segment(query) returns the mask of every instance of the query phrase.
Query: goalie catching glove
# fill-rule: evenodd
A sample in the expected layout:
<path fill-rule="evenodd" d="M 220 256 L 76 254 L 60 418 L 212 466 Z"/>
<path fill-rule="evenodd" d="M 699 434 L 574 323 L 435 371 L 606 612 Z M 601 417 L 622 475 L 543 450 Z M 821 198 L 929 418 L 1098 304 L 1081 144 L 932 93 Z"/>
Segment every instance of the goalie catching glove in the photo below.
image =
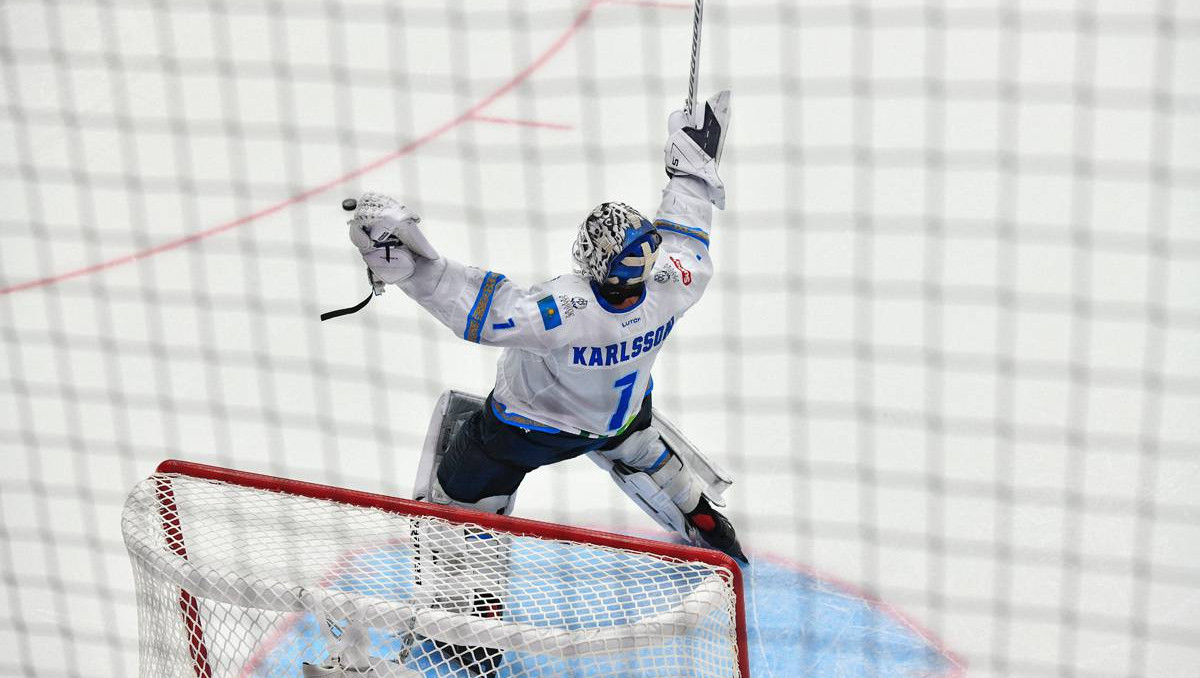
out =
<path fill-rule="evenodd" d="M 420 217 L 388 196 L 374 193 L 364 193 L 360 199 L 347 199 L 342 202 L 342 209 L 355 212 L 348 222 L 350 240 L 359 251 L 368 268 L 367 272 L 372 291 L 364 300 L 353 306 L 324 313 L 319 317 L 324 321 L 358 312 L 368 304 L 372 297 L 382 295 L 386 284 L 399 283 L 413 276 L 416 266 L 414 256 L 434 260 L 440 257 L 419 228 Z"/>
<path fill-rule="evenodd" d="M 384 284 L 398 283 L 412 276 L 414 269 L 414 256 L 437 260 L 439 255 L 423 234 L 419 226 L 421 217 L 388 196 L 374 193 L 366 193 L 357 201 L 353 217 L 348 222 L 350 240 L 358 249 L 374 277 Z"/>
<path fill-rule="evenodd" d="M 727 134 L 730 115 L 730 91 L 724 90 L 710 97 L 703 106 L 689 114 L 682 110 L 674 111 L 668 119 L 668 131 L 669 137 L 664 150 L 666 171 L 669 176 L 690 175 L 702 180 L 707 184 L 710 202 L 721 210 L 725 208 L 725 192 L 724 185 L 717 172 Z"/>

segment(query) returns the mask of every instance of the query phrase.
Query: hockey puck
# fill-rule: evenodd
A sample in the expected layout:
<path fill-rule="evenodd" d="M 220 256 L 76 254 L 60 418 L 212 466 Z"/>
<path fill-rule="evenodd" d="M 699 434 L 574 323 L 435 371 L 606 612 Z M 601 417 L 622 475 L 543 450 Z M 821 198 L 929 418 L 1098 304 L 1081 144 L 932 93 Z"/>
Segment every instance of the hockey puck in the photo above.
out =
<path fill-rule="evenodd" d="M 357 208 L 357 203 L 356 199 L 352 198 L 347 198 L 342 201 L 341 205 L 344 211 L 353 211 Z"/>

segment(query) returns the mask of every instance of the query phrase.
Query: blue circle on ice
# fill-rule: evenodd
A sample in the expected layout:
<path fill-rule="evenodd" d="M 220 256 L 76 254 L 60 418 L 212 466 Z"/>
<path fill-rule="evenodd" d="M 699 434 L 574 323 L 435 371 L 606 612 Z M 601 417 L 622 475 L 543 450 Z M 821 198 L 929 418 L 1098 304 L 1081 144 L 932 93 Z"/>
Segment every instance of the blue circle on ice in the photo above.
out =
<path fill-rule="evenodd" d="M 743 568 L 751 673 L 754 678 L 790 677 L 821 678 L 874 678 L 893 677 L 950 678 L 963 674 L 962 663 L 927 633 L 892 608 L 844 584 L 807 571 L 804 567 L 769 558 L 752 556 L 751 564 Z"/>
<path fill-rule="evenodd" d="M 929 635 L 892 608 L 844 584 L 779 559 L 751 554 L 752 564 L 743 568 L 744 596 L 751 675 L 755 678 L 902 678 L 953 678 L 964 673 L 961 662 Z M 412 597 L 412 561 L 408 547 L 394 544 L 349 554 L 324 584 L 328 588 L 396 599 Z M 273 637 L 248 661 L 241 676 L 301 676 L 303 662 L 320 663 L 328 659 L 327 634 L 311 614 L 296 614 L 282 621 Z M 457 650 L 426 639 L 415 642 L 372 630 L 371 656 L 402 658 L 404 668 L 426 678 L 480 678 L 447 655 Z M 633 675 L 612 671 L 611 663 L 602 674 L 584 658 L 568 660 L 545 660 L 507 652 L 492 678 L 510 678 L 516 668 L 539 676 L 538 668 L 550 671 L 544 675 Z M 559 613 L 571 609 L 581 583 L 596 588 L 595 571 L 605 566 L 591 555 L 586 564 L 558 551 L 553 555 L 562 577 L 563 597 L 554 604 Z M 544 591 L 534 596 L 511 595 L 506 601 L 505 619 L 536 624 L 550 600 Z M 513 544 L 511 591 L 519 591 L 524 563 L 545 562 L 545 554 L 538 541 L 522 540 Z M 599 626 L 621 623 L 621 619 L 644 613 L 642 597 L 625 595 L 603 609 L 612 619 L 599 621 Z M 652 661 L 639 663 L 636 676 L 675 676 L 677 671 Z M 679 585 L 674 576 L 670 581 L 649 579 L 645 587 Z M 597 613 L 593 610 L 579 626 L 597 627 Z"/>

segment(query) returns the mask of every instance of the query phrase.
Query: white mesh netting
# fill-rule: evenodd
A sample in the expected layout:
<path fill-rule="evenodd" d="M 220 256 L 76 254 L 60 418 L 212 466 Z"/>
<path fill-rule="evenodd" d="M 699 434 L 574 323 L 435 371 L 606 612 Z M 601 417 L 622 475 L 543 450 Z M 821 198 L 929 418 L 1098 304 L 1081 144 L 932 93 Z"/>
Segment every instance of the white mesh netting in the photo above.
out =
<path fill-rule="evenodd" d="M 739 675 L 735 582 L 731 571 L 705 563 L 566 540 L 522 535 L 456 522 L 162 472 L 136 485 L 125 506 L 122 528 L 134 567 L 140 615 L 141 677 L 216 677 L 328 675 L 303 664 L 334 666 L 331 674 L 382 678 L 448 677 L 677 676 L 726 678 Z"/>
<path fill-rule="evenodd" d="M 1179 0 L 712 0 L 706 4 L 699 96 L 730 87 L 735 108 L 720 173 L 730 193 L 712 231 L 713 283 L 672 335 L 654 370 L 655 404 L 734 477 L 728 512 L 750 557 L 744 597 L 755 677 L 864 678 L 961 675 L 979 678 L 1196 678 L 1200 664 L 1200 87 L 1200 2 Z M 380 189 L 418 210 L 438 251 L 529 286 L 571 270 L 570 245 L 587 210 L 611 199 L 651 212 L 660 200 L 665 116 L 685 98 L 693 7 L 683 0 L 2 0 L 0 25 L 0 678 L 126 678 L 137 674 L 137 603 L 119 523 L 126 492 L 165 455 L 409 497 L 430 412 L 444 388 L 484 393 L 494 385 L 498 350 L 464 342 L 395 289 L 352 317 L 322 324 L 317 316 L 367 294 L 363 262 L 347 239 L 341 199 Z M 519 516 L 640 533 L 655 524 L 585 458 L 533 472 L 520 487 Z"/>

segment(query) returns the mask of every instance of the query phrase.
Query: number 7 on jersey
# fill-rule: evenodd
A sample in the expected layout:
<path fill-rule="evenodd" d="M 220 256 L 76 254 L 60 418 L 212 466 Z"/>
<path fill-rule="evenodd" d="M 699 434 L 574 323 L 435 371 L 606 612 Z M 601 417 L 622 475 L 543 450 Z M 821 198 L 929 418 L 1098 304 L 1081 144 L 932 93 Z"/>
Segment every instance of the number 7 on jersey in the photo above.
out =
<path fill-rule="evenodd" d="M 624 424 L 626 415 L 628 411 L 634 386 L 639 372 L 635 371 L 622 377 L 614 382 L 613 387 L 621 389 L 619 401 L 617 407 L 610 420 L 608 428 L 610 431 L 618 429 Z"/>

